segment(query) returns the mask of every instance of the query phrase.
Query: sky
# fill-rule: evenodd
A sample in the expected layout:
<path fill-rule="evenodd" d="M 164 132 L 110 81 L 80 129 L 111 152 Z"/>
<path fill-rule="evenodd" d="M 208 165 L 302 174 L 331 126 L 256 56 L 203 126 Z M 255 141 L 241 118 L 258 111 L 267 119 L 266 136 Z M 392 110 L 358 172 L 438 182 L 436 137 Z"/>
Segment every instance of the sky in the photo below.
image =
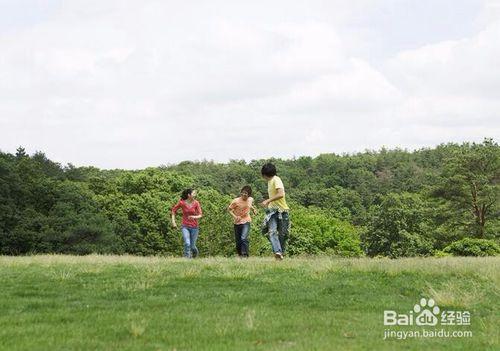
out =
<path fill-rule="evenodd" d="M 223 162 L 233 159 L 287 158 L 400 147 L 412 150 L 450 142 L 481 141 L 486 137 L 497 140 L 500 136 L 500 0 L 352 0 L 158 1 L 90 0 L 80 1 L 0 0 L 0 151 L 13 153 L 21 145 L 30 153 L 41 151 L 54 161 L 82 166 L 135 169 L 190 160 L 212 160 Z"/>

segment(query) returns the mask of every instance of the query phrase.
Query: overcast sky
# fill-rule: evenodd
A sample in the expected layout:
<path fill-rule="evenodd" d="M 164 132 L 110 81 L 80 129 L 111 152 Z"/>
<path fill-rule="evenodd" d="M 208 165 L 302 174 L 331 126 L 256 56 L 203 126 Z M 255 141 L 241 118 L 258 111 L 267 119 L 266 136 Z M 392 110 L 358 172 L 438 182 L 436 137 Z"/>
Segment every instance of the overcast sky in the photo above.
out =
<path fill-rule="evenodd" d="M 107 168 L 141 168 L 188 160 L 212 159 L 218 161 L 338 153 L 397 146 L 412 149 L 453 141 L 480 141 L 485 137 L 500 138 L 500 1 L 447 0 L 335 1 L 328 0 L 238 1 L 131 1 L 90 0 L 80 1 L 0 0 L 0 150 L 12 153 L 21 144 L 31 153 L 39 149 L 54 161 Z"/>

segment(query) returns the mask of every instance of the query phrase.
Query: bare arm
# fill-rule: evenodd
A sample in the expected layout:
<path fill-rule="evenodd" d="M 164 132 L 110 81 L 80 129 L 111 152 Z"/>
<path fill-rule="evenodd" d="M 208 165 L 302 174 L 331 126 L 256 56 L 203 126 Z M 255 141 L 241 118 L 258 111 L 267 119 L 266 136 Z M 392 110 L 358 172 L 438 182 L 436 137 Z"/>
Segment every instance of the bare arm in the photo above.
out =
<path fill-rule="evenodd" d="M 177 228 L 176 220 L 175 215 L 175 214 L 173 211 L 171 214 L 171 223 L 173 228 Z"/>
<path fill-rule="evenodd" d="M 238 217 L 234 212 L 234 210 L 230 205 L 227 209 L 229 213 L 230 213 L 234 220 L 237 220 L 238 218 Z"/>
<path fill-rule="evenodd" d="M 252 211 L 254 215 L 257 215 L 258 211 L 256 207 L 252 205 L 251 208 Z"/>
<path fill-rule="evenodd" d="M 229 205 L 227 209 L 229 213 L 230 213 L 234 220 L 237 221 L 241 218 L 234 213 L 235 207 L 234 199 L 233 201 L 230 205 Z"/>
<path fill-rule="evenodd" d="M 173 228 L 177 228 L 177 226 L 175 217 L 178 210 L 181 206 L 180 202 L 178 202 L 171 210 L 171 223 Z"/>
<path fill-rule="evenodd" d="M 261 204 L 263 207 L 267 207 L 268 206 L 270 202 L 278 200 L 284 197 L 285 194 L 284 189 L 278 187 L 276 195 L 268 199 L 263 201 Z"/>
<path fill-rule="evenodd" d="M 197 208 L 198 215 L 192 215 L 188 216 L 188 218 L 193 219 L 199 219 L 203 217 L 203 213 L 200 205 L 198 203 Z"/>
<path fill-rule="evenodd" d="M 257 216 L 257 210 L 254 205 L 254 200 L 252 197 L 252 201 L 250 207 L 250 208 L 255 216 L 256 214 Z"/>

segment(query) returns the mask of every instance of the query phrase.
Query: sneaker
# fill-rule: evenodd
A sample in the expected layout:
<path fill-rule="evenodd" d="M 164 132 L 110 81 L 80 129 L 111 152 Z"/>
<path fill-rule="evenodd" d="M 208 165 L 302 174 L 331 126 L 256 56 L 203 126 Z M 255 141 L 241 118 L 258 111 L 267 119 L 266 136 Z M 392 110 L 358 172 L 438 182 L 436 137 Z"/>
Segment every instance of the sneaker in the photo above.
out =
<path fill-rule="evenodd" d="M 274 254 L 276 260 L 281 260 L 283 259 L 283 255 L 281 253 L 277 252 Z"/>

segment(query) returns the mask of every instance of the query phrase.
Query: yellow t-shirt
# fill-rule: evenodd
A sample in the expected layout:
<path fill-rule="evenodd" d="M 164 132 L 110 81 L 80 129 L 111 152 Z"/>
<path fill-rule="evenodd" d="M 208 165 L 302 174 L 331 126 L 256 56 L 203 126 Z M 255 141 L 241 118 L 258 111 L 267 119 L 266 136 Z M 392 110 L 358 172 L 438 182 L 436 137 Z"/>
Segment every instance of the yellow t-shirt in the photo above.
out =
<path fill-rule="evenodd" d="M 284 186 L 282 181 L 278 176 L 274 176 L 271 180 L 268 181 L 268 192 L 269 198 L 270 198 L 274 197 L 277 193 L 277 189 L 283 189 L 284 192 Z M 289 210 L 289 208 L 287 204 L 284 196 L 283 198 L 270 202 L 268 207 L 271 208 L 277 208 L 281 211 L 285 211 Z"/>

